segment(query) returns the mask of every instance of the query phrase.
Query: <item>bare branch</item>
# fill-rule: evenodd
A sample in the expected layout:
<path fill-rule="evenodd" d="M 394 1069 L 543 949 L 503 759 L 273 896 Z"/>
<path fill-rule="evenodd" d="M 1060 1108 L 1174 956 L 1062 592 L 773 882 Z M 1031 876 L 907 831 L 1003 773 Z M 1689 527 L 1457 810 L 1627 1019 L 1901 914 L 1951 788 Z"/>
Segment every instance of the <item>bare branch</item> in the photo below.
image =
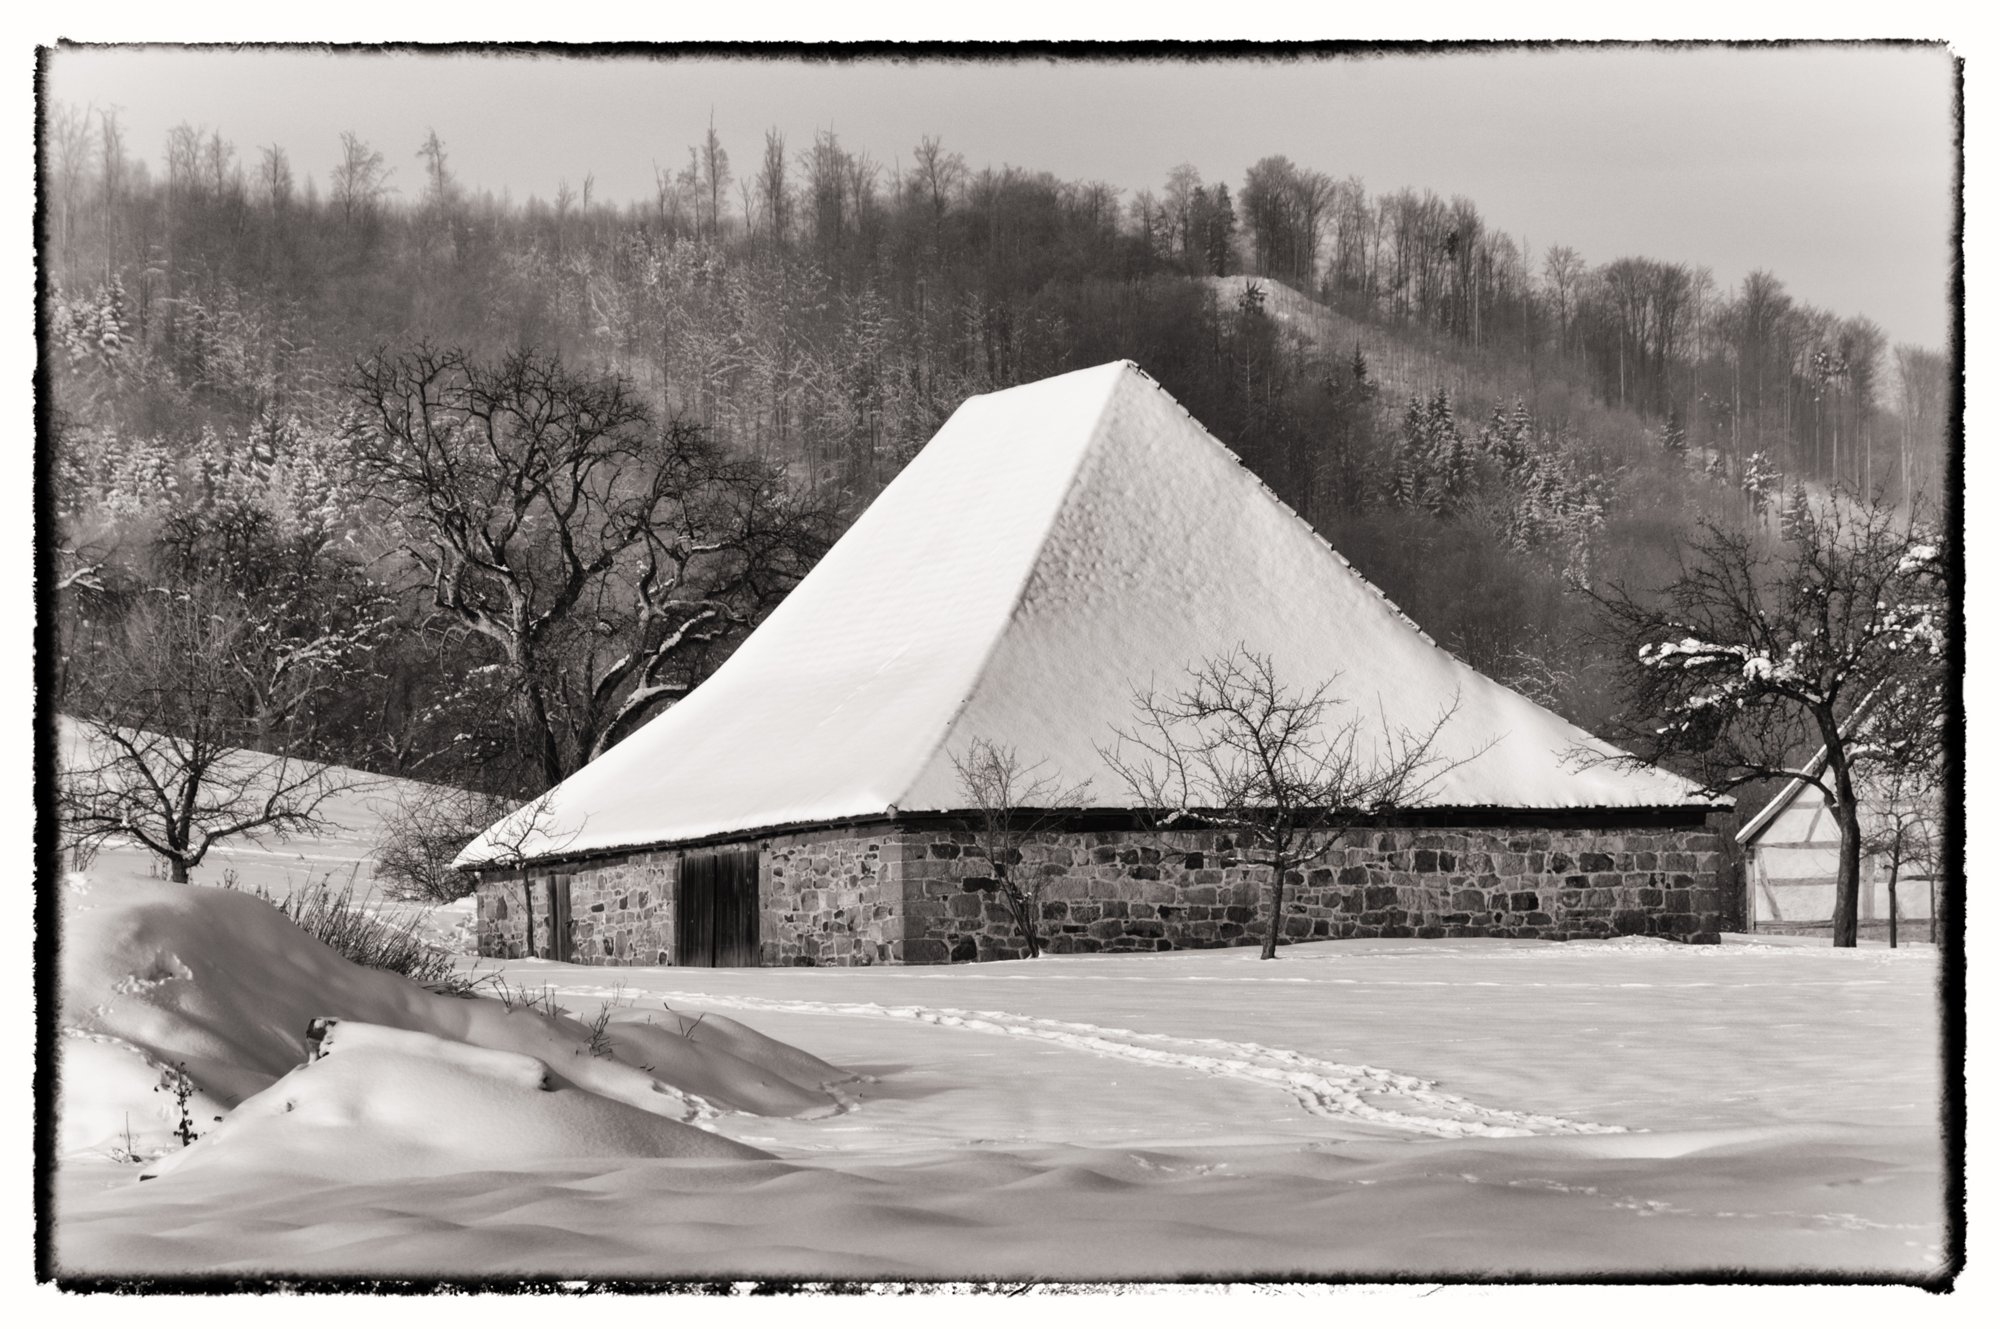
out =
<path fill-rule="evenodd" d="M 1382 716 L 1379 737 L 1364 737 L 1364 717 L 1338 715 L 1347 703 L 1333 694 L 1337 676 L 1297 692 L 1284 685 L 1271 658 L 1240 645 L 1228 654 L 1209 658 L 1190 668 L 1180 689 L 1164 693 L 1154 684 L 1134 696 L 1135 724 L 1114 729 L 1114 743 L 1098 747 L 1101 758 L 1123 780 L 1157 832 L 1198 825 L 1231 830 L 1244 860 L 1269 867 L 1270 920 L 1262 957 L 1275 958 L 1287 875 L 1326 855 L 1352 827 L 1401 807 L 1420 803 L 1445 775 L 1482 755 L 1492 744 L 1453 758 L 1440 751 L 1439 740 L 1460 707 L 1455 696 L 1423 730 L 1393 729 Z"/>
<path fill-rule="evenodd" d="M 978 851 L 991 866 L 992 882 L 1012 912 L 1031 959 L 1040 955 L 1041 877 L 1015 871 L 1022 864 L 1022 847 L 1041 834 L 1060 825 L 1065 811 L 1081 807 L 1088 795 L 1089 783 L 1065 784 L 1043 761 L 1024 766 L 1014 750 L 975 736 L 965 751 L 951 756 L 971 818 Z"/>

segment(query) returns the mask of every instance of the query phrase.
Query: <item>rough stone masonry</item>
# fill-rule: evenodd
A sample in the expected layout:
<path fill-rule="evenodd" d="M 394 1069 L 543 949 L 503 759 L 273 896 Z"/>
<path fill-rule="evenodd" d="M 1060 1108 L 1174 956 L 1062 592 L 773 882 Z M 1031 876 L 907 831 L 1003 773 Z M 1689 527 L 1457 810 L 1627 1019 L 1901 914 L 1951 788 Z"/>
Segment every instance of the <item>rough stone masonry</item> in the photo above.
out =
<path fill-rule="evenodd" d="M 1707 944 L 1720 940 L 1722 836 L 1705 823 L 1650 826 L 1435 826 L 1362 829 L 1289 878 L 1280 934 L 1286 940 L 1382 937 L 1504 937 L 1558 940 L 1643 935 Z M 764 965 L 934 963 L 1019 957 L 1026 949 L 973 834 L 941 818 L 923 823 L 882 822 L 731 842 L 759 849 L 759 944 Z M 1021 845 L 1014 876 L 1041 882 L 1044 947 L 1052 953 L 1143 951 L 1253 944 L 1263 938 L 1267 868 L 1243 863 L 1229 834 L 1208 830 L 1154 835 L 1132 830 L 1065 830 L 1040 833 Z M 671 964 L 678 850 L 657 849 L 555 865 L 569 880 L 572 918 L 567 958 L 579 964 Z M 478 931 L 481 955 L 525 955 L 521 878 L 495 874 L 479 886 Z M 531 875 L 537 954 L 549 955 L 549 874 Z"/>

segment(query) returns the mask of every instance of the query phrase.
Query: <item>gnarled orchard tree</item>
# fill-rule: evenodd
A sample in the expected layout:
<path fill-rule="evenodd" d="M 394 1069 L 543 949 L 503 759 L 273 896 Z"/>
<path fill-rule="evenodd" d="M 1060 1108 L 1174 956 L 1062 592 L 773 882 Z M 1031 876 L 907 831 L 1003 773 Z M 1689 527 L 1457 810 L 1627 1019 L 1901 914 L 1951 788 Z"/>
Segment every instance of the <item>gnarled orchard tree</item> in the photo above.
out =
<path fill-rule="evenodd" d="M 160 857 L 174 882 L 185 882 L 214 845 L 231 839 L 308 834 L 324 828 L 328 800 L 360 784 L 352 774 L 300 759 L 286 750 L 262 751 L 245 746 L 259 737 L 258 694 L 246 685 L 246 668 L 265 660 L 271 634 L 235 593 L 200 583 L 150 591 L 96 647 L 90 672 L 74 677 L 66 702 L 78 711 L 77 727 L 64 735 L 57 782 L 57 812 L 64 848 L 89 853 L 105 840 L 130 839 Z M 320 667 L 302 662 L 299 674 Z"/>
<path fill-rule="evenodd" d="M 674 420 L 662 428 L 623 381 L 576 372 L 554 357 L 519 351 L 489 365 L 458 351 L 420 347 L 404 354 L 378 354 L 357 366 L 345 430 L 360 474 L 429 583 L 434 604 L 448 619 L 491 643 L 546 783 L 559 781 L 696 685 L 724 650 L 774 606 L 824 551 L 830 522 L 824 509 L 790 489 L 780 469 L 718 447 L 699 426 Z"/>
<path fill-rule="evenodd" d="M 1838 493 L 1790 511 L 1774 549 L 1765 539 L 1705 523 L 1684 550 L 1677 577 L 1654 594 L 1639 597 L 1616 585 L 1594 596 L 1616 642 L 1627 705 L 1619 737 L 1638 760 L 1679 766 L 1714 794 L 1760 779 L 1801 779 L 1822 792 L 1840 830 L 1833 943 L 1855 946 L 1864 822 L 1860 805 L 1868 783 L 1936 763 L 1947 714 L 1945 647 L 1953 606 L 1940 539 L 1922 522 L 1885 504 Z"/>
<path fill-rule="evenodd" d="M 1191 667 L 1181 688 L 1166 693 L 1152 687 L 1134 697 L 1135 721 L 1131 729 L 1115 728 L 1116 742 L 1099 754 L 1125 782 L 1156 831 L 1217 827 L 1233 832 L 1238 860 L 1268 867 L 1269 919 L 1261 959 L 1275 959 L 1287 881 L 1338 845 L 1350 829 L 1382 814 L 1417 803 L 1441 777 L 1483 753 L 1490 744 L 1456 759 L 1438 751 L 1438 737 L 1459 708 L 1456 696 L 1423 731 L 1369 725 L 1361 713 L 1341 715 L 1345 702 L 1331 693 L 1334 677 L 1306 691 L 1295 691 L 1279 680 L 1271 658 L 1240 647 Z"/>

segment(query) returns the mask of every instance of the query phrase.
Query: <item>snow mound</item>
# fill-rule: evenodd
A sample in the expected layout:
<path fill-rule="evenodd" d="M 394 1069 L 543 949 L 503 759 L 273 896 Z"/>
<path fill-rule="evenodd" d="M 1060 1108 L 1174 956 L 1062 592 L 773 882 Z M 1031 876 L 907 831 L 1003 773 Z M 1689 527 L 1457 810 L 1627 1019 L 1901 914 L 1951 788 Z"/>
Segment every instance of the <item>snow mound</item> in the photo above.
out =
<path fill-rule="evenodd" d="M 724 1112 L 811 1118 L 843 1110 L 831 1086 L 857 1078 L 826 1062 L 704 1011 L 665 1012 L 651 1028 L 629 1011 L 601 1011 L 590 1024 L 551 1004 L 439 995 L 395 974 L 359 966 L 302 931 L 266 900 L 236 891 L 134 878 L 71 879 L 66 886 L 62 958 L 60 1148 L 65 1155 L 88 1151 L 148 1157 L 172 1148 L 184 1114 L 174 1092 L 185 1075 L 187 1124 L 197 1135 L 262 1140 L 279 1126 L 213 1129 L 256 1100 L 267 1116 L 270 1102 L 324 1102 L 326 1110 L 308 1118 L 324 1125 L 348 1111 L 388 1159 L 421 1154 L 441 1167 L 476 1158 L 498 1163 L 541 1141 L 563 1156 L 597 1145 L 630 1145 L 639 1157 L 695 1156 L 683 1132 L 688 1122 L 704 1127 Z M 345 1068 L 302 1067 L 308 1024 L 317 1018 L 337 1021 L 322 1048 L 341 1047 Z M 474 1086 L 524 1114 L 516 1129 L 501 1130 L 493 1111 L 458 1112 Z M 492 1140 L 416 1142 L 420 1120 L 444 1136 L 494 1129 Z M 373 1094 L 383 1104 L 364 1113 L 353 1105 Z M 562 1088 L 553 1095 L 537 1086 L 546 1076 Z"/>
<path fill-rule="evenodd" d="M 830 1115 L 839 1109 L 836 1101 L 829 1099 L 824 1087 L 852 1077 L 825 1063 L 714 1015 L 679 1016 L 669 1010 L 660 1024 L 649 1014 L 615 1013 L 604 1033 L 619 1058 L 716 1104 L 763 1116 L 812 1117 Z"/>
<path fill-rule="evenodd" d="M 592 1158 L 767 1158 L 760 1150 L 580 1088 L 528 1055 L 484 1048 L 419 1032 L 343 1023 L 317 1059 L 296 1068 L 239 1105 L 222 1123 L 191 1146 L 157 1161 L 142 1177 L 220 1169 L 353 1182 L 518 1167 L 525 1160 Z"/>

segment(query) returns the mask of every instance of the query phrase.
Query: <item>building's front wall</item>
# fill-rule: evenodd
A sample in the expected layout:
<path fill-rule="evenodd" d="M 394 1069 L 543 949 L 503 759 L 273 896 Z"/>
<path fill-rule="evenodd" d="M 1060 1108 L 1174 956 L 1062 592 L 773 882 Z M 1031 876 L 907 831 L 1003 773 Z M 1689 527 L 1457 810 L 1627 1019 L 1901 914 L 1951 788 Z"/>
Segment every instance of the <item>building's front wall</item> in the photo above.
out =
<path fill-rule="evenodd" d="M 760 952 L 766 966 L 822 965 L 868 965 L 903 961 L 904 915 L 903 862 L 910 849 L 906 834 L 887 826 L 851 830 L 832 830 L 742 842 L 760 849 Z"/>
<path fill-rule="evenodd" d="M 1705 943 L 1720 939 L 1720 835 L 1703 825 L 1642 827 L 1412 827 L 1363 830 L 1290 877 L 1281 928 L 1285 940 L 1370 937 L 1501 937 L 1563 939 L 1648 935 Z M 764 965 L 857 965 L 999 959 L 1025 955 L 1025 946 L 972 833 L 945 825 L 876 824 L 735 842 L 759 850 L 759 950 Z M 1159 950 L 1253 944 L 1264 936 L 1266 868 L 1241 863 L 1222 832 L 1151 834 L 1113 830 L 1044 832 L 1022 845 L 1015 875 L 1041 882 L 1044 944 L 1053 953 Z M 591 964 L 671 964 L 677 851 L 666 850 L 558 865 L 537 873 L 536 954 L 549 955 L 548 881 L 566 868 L 571 900 L 573 962 Z M 519 875 L 482 883 L 478 907 L 481 955 L 524 955 Z"/>
<path fill-rule="evenodd" d="M 1362 830 L 1289 878 L 1280 932 L 1284 940 L 1372 937 L 1509 937 L 1567 939 L 1639 934 L 1706 943 L 1719 941 L 1721 844 L 1717 832 L 1698 827 L 1628 830 L 1448 827 Z M 1178 949 L 1253 944 L 1266 935 L 1268 869 L 1240 863 L 1223 833 L 1201 832 L 1160 836 L 1115 832 L 1041 834 L 1022 847 L 1016 872 L 1040 879 L 1045 946 L 1053 953 Z M 1026 953 L 1010 914 L 990 886 L 990 866 L 977 855 L 972 834 L 932 833 L 922 855 L 910 860 L 905 951 L 924 961 L 1008 958 Z"/>
<path fill-rule="evenodd" d="M 674 951 L 673 897 L 679 853 L 672 851 L 654 851 L 529 869 L 527 893 L 533 898 L 533 954 L 556 959 L 551 947 L 553 928 L 551 892 L 561 877 L 567 877 L 570 907 L 569 946 L 565 959 L 582 965 L 647 965 L 671 963 Z M 522 874 L 517 871 L 483 876 L 478 887 L 476 919 L 479 955 L 500 958 L 520 958 L 529 954 Z"/>
<path fill-rule="evenodd" d="M 758 927 L 761 962 L 766 965 L 869 964 L 901 961 L 901 857 L 908 851 L 901 834 L 853 832 L 842 829 L 741 841 L 731 847 L 759 849 Z M 589 965 L 672 965 L 675 957 L 675 900 L 682 850 L 650 850 L 532 867 L 526 877 L 533 902 L 533 955 Z M 499 958 L 521 958 L 529 954 L 522 874 L 517 871 L 483 877 L 476 892 L 479 954 Z M 551 890 L 566 878 L 570 897 L 569 946 L 565 955 L 552 950 Z"/>

